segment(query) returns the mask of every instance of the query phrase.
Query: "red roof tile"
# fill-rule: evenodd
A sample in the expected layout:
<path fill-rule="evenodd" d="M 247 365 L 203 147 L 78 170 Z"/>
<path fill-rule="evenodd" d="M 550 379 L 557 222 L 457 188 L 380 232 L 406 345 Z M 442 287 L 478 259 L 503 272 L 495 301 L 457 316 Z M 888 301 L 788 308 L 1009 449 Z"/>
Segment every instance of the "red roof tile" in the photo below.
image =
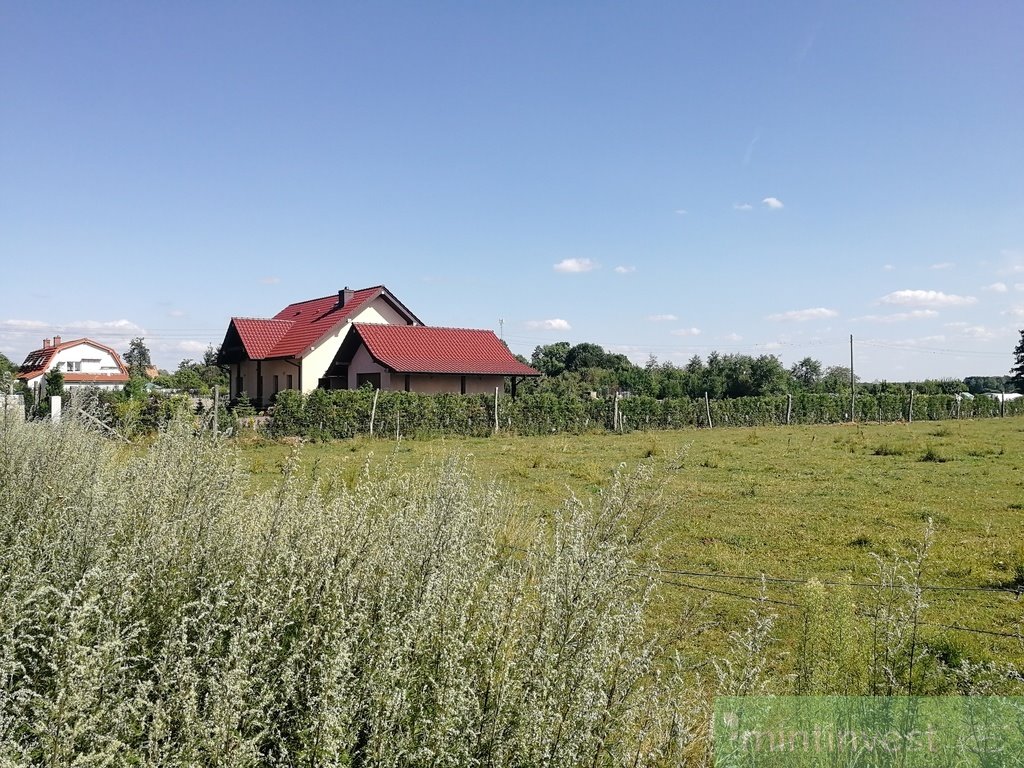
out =
<path fill-rule="evenodd" d="M 289 321 L 258 318 L 232 318 L 231 322 L 238 332 L 247 354 L 250 359 L 264 359 L 270 356 L 271 351 L 283 338 L 294 323 Z"/>
<path fill-rule="evenodd" d="M 87 338 L 80 338 L 52 346 L 41 348 L 28 353 L 16 377 L 20 379 L 30 379 L 50 371 L 51 361 L 57 352 L 85 343 L 106 351 L 120 367 L 120 376 L 122 373 L 127 381 L 127 370 L 117 352 L 108 346 Z M 69 382 L 68 374 L 65 374 L 65 380 Z"/>
<path fill-rule="evenodd" d="M 540 372 L 518 361 L 496 335 L 490 330 L 356 323 L 353 328 L 373 358 L 382 365 L 398 373 L 424 373 L 474 375 L 539 376 Z"/>
<path fill-rule="evenodd" d="M 123 383 L 129 381 L 129 375 L 120 373 L 116 374 L 91 373 L 69 372 L 64 372 L 63 377 L 65 383 L 91 383 L 100 384 Z"/>
<path fill-rule="evenodd" d="M 232 318 L 232 323 L 238 332 L 250 360 L 300 356 L 338 325 L 352 318 L 379 296 L 383 295 L 404 314 L 416 322 L 421 322 L 381 285 L 355 291 L 343 306 L 339 306 L 339 297 L 337 293 L 320 298 L 290 304 L 270 319 L 254 318 Z"/>

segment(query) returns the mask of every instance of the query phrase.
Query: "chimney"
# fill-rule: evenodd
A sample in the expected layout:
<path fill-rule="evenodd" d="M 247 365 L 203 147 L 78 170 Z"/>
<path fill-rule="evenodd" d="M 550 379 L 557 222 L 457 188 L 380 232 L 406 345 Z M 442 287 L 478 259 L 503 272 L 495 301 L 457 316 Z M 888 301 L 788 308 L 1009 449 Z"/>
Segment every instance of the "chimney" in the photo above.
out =
<path fill-rule="evenodd" d="M 49 338 L 45 338 L 43 341 L 43 349 L 47 349 L 51 347 L 51 342 Z"/>
<path fill-rule="evenodd" d="M 54 336 L 53 339 L 53 346 L 56 347 L 60 345 L 61 343 L 61 336 Z"/>
<path fill-rule="evenodd" d="M 354 293 L 347 285 L 344 289 L 338 291 L 338 306 L 343 307 L 352 300 Z"/>

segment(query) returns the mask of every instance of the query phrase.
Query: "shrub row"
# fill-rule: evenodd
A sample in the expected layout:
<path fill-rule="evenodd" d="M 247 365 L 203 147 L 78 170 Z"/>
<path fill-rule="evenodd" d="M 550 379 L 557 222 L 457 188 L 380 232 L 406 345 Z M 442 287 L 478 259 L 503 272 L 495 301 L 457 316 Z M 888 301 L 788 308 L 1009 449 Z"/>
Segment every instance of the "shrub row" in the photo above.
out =
<path fill-rule="evenodd" d="M 620 429 L 624 431 L 708 426 L 708 409 L 712 426 L 748 426 L 835 423 L 849 420 L 850 400 L 839 395 L 803 393 L 793 396 L 791 407 L 788 396 L 753 397 L 706 401 L 691 398 L 659 399 L 642 396 L 613 401 L 564 398 L 547 393 L 498 398 L 496 420 L 493 395 L 430 395 L 366 390 L 316 390 L 307 396 L 290 390 L 279 394 L 273 410 L 272 433 L 278 436 L 299 436 L 325 440 L 354 437 L 372 432 L 409 437 L 440 435 L 483 436 L 493 433 L 496 423 L 500 430 L 526 435 Z M 949 395 L 914 396 L 912 420 L 995 417 L 1001 414 L 1000 402 L 989 398 L 959 400 Z M 898 421 L 911 419 L 911 398 L 899 394 L 859 395 L 855 404 L 857 421 Z M 1024 399 L 1005 403 L 1005 415 L 1024 414 Z"/>

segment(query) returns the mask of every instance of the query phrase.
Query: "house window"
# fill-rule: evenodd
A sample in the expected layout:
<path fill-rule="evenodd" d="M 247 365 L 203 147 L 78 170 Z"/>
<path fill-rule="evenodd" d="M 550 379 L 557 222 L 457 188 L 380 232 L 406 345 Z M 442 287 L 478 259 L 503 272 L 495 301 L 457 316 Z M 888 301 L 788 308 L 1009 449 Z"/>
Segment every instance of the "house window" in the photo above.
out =
<path fill-rule="evenodd" d="M 244 390 L 244 378 L 240 373 L 236 378 L 235 397 L 239 396 Z"/>
<path fill-rule="evenodd" d="M 378 371 L 377 373 L 361 373 L 357 374 L 357 388 L 361 388 L 368 383 L 375 389 L 381 389 L 381 375 Z"/>
<path fill-rule="evenodd" d="M 287 389 L 293 389 L 293 374 L 286 374 L 286 381 Z"/>
<path fill-rule="evenodd" d="M 276 395 L 279 391 L 279 375 L 273 375 L 273 394 Z"/>

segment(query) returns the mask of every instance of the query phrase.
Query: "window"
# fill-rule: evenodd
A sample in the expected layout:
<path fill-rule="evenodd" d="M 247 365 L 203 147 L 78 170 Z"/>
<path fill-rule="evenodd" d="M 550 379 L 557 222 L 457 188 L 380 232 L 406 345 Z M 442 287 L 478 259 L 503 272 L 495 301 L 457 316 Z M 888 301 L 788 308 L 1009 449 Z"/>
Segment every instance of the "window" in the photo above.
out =
<path fill-rule="evenodd" d="M 289 390 L 293 389 L 293 374 L 286 374 L 286 385 Z"/>
<path fill-rule="evenodd" d="M 361 373 L 357 374 L 357 388 L 361 388 L 368 383 L 375 389 L 381 389 L 381 374 L 379 373 Z"/>
<path fill-rule="evenodd" d="M 236 378 L 235 397 L 239 396 L 244 390 L 244 380 L 243 376 L 239 374 Z"/>
<path fill-rule="evenodd" d="M 277 394 L 279 391 L 279 375 L 273 375 L 273 394 Z"/>

